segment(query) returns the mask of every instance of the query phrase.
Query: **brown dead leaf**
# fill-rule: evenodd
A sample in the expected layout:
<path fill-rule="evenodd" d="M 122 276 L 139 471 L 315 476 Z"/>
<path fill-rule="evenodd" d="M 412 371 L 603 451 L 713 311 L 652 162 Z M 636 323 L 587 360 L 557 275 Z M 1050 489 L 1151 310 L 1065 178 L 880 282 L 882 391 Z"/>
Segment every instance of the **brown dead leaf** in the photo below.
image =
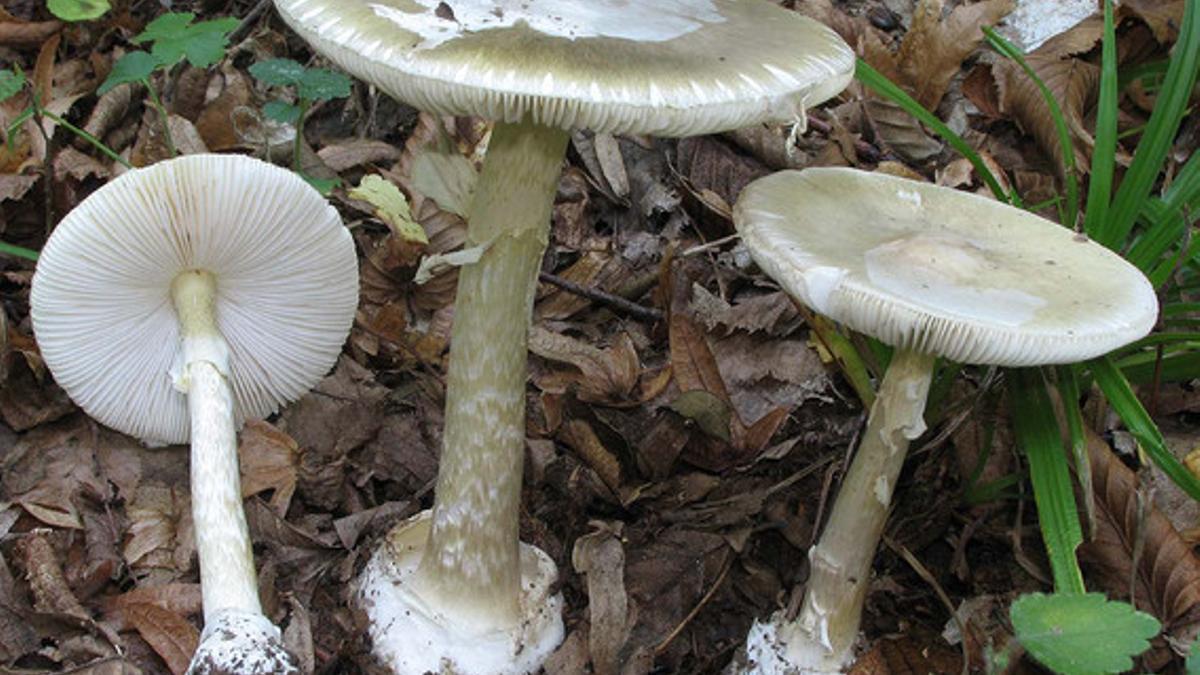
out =
<path fill-rule="evenodd" d="M 1200 560 L 1159 509 L 1149 504 L 1144 520 L 1139 517 L 1139 494 L 1137 477 L 1090 427 L 1085 429 L 1096 502 L 1097 528 L 1095 537 L 1080 548 L 1080 557 L 1093 579 L 1113 597 L 1128 598 L 1132 589 L 1135 606 L 1151 613 L 1163 623 L 1164 632 L 1189 644 L 1200 619 Z M 1140 538 L 1145 538 L 1140 558 L 1134 570 L 1133 547 Z"/>
<path fill-rule="evenodd" d="M 177 615 L 190 616 L 202 613 L 202 595 L 199 583 L 169 583 L 160 585 L 136 587 L 119 595 L 102 598 L 100 603 L 104 616 L 104 620 L 114 625 L 117 630 L 125 630 L 128 623 L 123 613 L 126 607 L 152 605 Z"/>
<path fill-rule="evenodd" d="M 128 603 L 122 608 L 126 619 L 163 660 L 174 675 L 181 675 L 187 672 L 193 654 L 199 643 L 200 632 L 180 614 L 155 604 L 145 603 Z"/>
<path fill-rule="evenodd" d="M 586 575 L 589 604 L 589 649 L 596 675 L 620 675 L 622 662 L 622 652 L 629 634 L 630 603 L 625 590 L 625 555 L 621 540 L 620 522 L 614 526 L 596 522 L 592 532 L 577 539 L 572 554 L 572 565 L 577 573 Z"/>
<path fill-rule="evenodd" d="M 593 469 L 605 484 L 614 494 L 618 493 L 621 486 L 621 466 L 615 455 L 606 448 L 589 423 L 583 420 L 572 419 L 565 422 L 559 430 L 559 439 L 574 451 L 586 465 Z"/>
<path fill-rule="evenodd" d="M 20 546 L 24 554 L 24 564 L 26 571 L 26 579 L 30 586 L 34 601 L 34 608 L 40 612 L 66 615 L 85 621 L 90 621 L 90 616 L 77 599 L 64 578 L 58 555 L 42 532 L 34 532 L 20 539 Z"/>
<path fill-rule="evenodd" d="M 85 131 L 98 138 L 102 138 L 124 118 L 136 97 L 139 101 L 144 92 L 144 87 L 139 83 L 126 83 L 117 86 L 99 97 L 84 127 Z"/>
<path fill-rule="evenodd" d="M 928 110 L 936 110 L 950 82 L 958 72 L 964 59 L 985 39 L 979 27 L 994 24 L 1013 10 L 1015 4 L 1014 0 L 990 0 L 957 6 L 943 20 L 943 0 L 919 0 L 914 11 L 912 25 L 903 40 L 895 59 L 901 84 Z"/>
<path fill-rule="evenodd" d="M 41 175 L 34 175 L 28 176 L 9 174 L 0 174 L 0 201 L 9 200 L 20 200 L 38 181 Z"/>
<path fill-rule="evenodd" d="M 1090 149 L 1095 143 L 1083 125 L 1083 114 L 1097 94 L 1099 83 L 1099 67 L 1078 59 L 1042 55 L 1039 50 L 1026 56 L 1026 61 L 1056 98 L 1073 137 L 1075 149 L 1075 162 L 1078 170 L 1085 171 L 1089 163 Z M 1024 129 L 1032 134 L 1042 150 L 1055 159 L 1056 166 L 1062 166 L 1062 152 L 1054 119 L 1044 97 L 1032 79 L 1018 66 L 1007 60 L 997 65 L 995 70 L 999 87 L 1002 110 L 1011 115 Z"/>
<path fill-rule="evenodd" d="M 235 69 L 223 69 L 223 86 L 216 98 L 205 104 L 194 119 L 196 130 L 206 146 L 213 151 L 221 151 L 244 147 L 246 143 L 239 122 L 241 118 L 238 112 L 253 104 L 254 99 L 252 88 L 246 77 Z"/>
<path fill-rule="evenodd" d="M 0 46 L 19 47 L 29 47 L 41 44 L 54 35 L 62 28 L 62 23 L 57 21 L 30 22 L 15 20 L 0 21 Z"/>
<path fill-rule="evenodd" d="M 348 139 L 324 145 L 317 153 L 325 164 L 335 171 L 340 172 L 359 166 L 381 163 L 392 163 L 400 158 L 400 152 L 394 145 L 382 141 L 366 139 Z"/>
<path fill-rule="evenodd" d="M 722 325 L 727 331 L 740 330 L 751 334 L 761 332 L 773 333 L 782 326 L 795 321 L 797 317 L 795 306 L 783 293 L 778 291 L 750 297 L 740 298 L 736 304 L 732 304 L 711 293 L 700 284 L 693 284 L 690 304 L 695 317 L 705 324 L 706 328 L 711 331 Z"/>
<path fill-rule="evenodd" d="M 126 562 L 141 577 L 149 576 L 148 582 L 170 583 L 191 569 L 191 559 L 194 548 L 191 525 L 190 500 L 186 492 L 154 482 L 147 482 L 139 486 L 125 509 L 130 523 L 122 553 Z"/>
<path fill-rule="evenodd" d="M 939 153 L 942 148 L 941 143 L 928 135 L 916 119 L 891 100 L 870 96 L 864 100 L 866 111 L 872 122 L 880 140 L 902 157 L 913 162 L 922 162 Z"/>
<path fill-rule="evenodd" d="M 1120 6 L 1122 11 L 1132 14 L 1144 21 L 1152 30 L 1157 41 L 1164 45 L 1173 43 L 1177 38 L 1185 6 L 1187 0 L 1123 0 Z"/>
<path fill-rule="evenodd" d="M 563 373 L 556 378 L 576 390 L 580 399 L 589 402 L 624 401 L 631 393 L 637 384 L 641 369 L 637 353 L 629 334 L 622 331 L 614 340 L 612 345 L 606 349 L 600 349 L 577 339 L 533 326 L 529 335 L 529 348 L 534 354 L 556 362 L 568 364 L 577 369 L 578 373 Z"/>
<path fill-rule="evenodd" d="M 272 509 L 282 517 L 286 515 L 291 499 L 296 487 L 299 450 L 296 442 L 291 437 L 265 421 L 248 420 L 242 430 L 239 447 L 242 498 L 246 498 L 267 490 L 274 490 L 269 502 Z"/>

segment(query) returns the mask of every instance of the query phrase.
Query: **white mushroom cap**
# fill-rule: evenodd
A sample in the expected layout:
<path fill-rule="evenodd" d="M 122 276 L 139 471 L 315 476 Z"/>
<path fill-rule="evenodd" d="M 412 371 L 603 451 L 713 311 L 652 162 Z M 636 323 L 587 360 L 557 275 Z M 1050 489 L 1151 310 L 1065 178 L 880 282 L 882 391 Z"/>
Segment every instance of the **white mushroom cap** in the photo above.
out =
<path fill-rule="evenodd" d="M 1015 366 L 1074 362 L 1101 355 L 1148 334 L 1159 312 L 1153 287 L 1141 272 L 1105 247 L 1028 212 L 980 196 L 882 174 L 846 169 L 822 168 L 777 173 L 747 185 L 733 211 L 737 228 L 759 266 L 794 296 L 814 310 L 891 345 L 945 357 L 960 362 Z"/>
<path fill-rule="evenodd" d="M 113 428 L 151 442 L 185 443 L 189 437 L 187 397 L 174 388 L 170 374 L 182 347 L 170 288 L 176 275 L 186 270 L 205 269 L 217 278 L 217 324 L 227 344 L 236 421 L 269 415 L 313 386 L 333 366 L 353 320 L 358 288 L 356 255 L 352 239 L 335 210 L 295 173 L 246 156 L 190 155 L 126 173 L 89 196 L 61 222 L 43 249 L 33 280 L 31 310 L 34 330 L 43 356 L 59 384 L 91 416 Z"/>
<path fill-rule="evenodd" d="M 820 23 L 762 0 L 457 0 L 275 0 L 280 14 L 309 44 L 348 71 L 422 110 L 516 122 L 529 115 L 535 123 L 561 128 L 588 128 L 598 131 L 679 136 L 708 133 L 768 121 L 788 121 L 841 91 L 853 77 L 855 55 L 835 33 Z"/>

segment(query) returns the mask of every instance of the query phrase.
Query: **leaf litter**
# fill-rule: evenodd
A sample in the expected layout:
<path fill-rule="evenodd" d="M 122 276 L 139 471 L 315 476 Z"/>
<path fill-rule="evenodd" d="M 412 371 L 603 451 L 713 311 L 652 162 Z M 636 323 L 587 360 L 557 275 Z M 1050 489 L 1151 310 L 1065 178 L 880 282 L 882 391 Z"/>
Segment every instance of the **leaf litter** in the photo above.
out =
<path fill-rule="evenodd" d="M 844 96 L 809 112 L 808 131 L 791 144 L 789 128 L 772 126 L 680 141 L 577 133 L 561 178 L 531 336 L 528 457 L 521 532 L 558 562 L 569 635 L 546 667 L 547 673 L 719 673 L 734 656 L 752 620 L 794 603 L 807 575 L 807 556 L 863 419 L 858 395 L 798 309 L 732 244 L 704 246 L 730 235 L 729 209 L 746 183 L 777 168 L 837 164 L 891 172 L 965 189 L 984 190 L 972 168 L 901 110 L 853 85 Z M 345 355 L 313 392 L 267 421 L 248 423 L 239 437 L 243 487 L 265 607 L 308 672 L 371 672 L 359 615 L 347 607 L 349 583 L 389 526 L 430 505 L 441 439 L 441 409 L 456 273 L 451 266 L 419 285 L 414 278 L 422 256 L 459 251 L 465 239 L 465 216 L 490 129 L 485 121 L 420 114 L 360 84 L 349 97 L 316 105 L 301 138 L 305 171 L 370 190 L 332 192 L 361 252 L 362 301 Z M 27 319 L 31 264 L 0 257 L 4 339 L 0 346 L 0 668 L 21 672 L 183 673 L 201 627 L 185 447 L 149 448 L 88 421 L 54 384 L 38 354 Z M 1040 589 L 1036 572 L 1045 565 L 1029 522 L 1013 526 L 1018 508 L 1004 491 L 1018 471 L 1007 432 L 994 430 L 974 388 L 953 388 L 945 410 L 966 412 L 951 439 L 916 452 L 902 479 L 888 533 L 896 547 L 878 553 L 864 628 L 869 639 L 855 673 L 956 672 L 963 666 L 958 640 L 979 669 L 983 651 L 1012 641 L 1002 610 L 1020 592 Z M 1056 142 L 1045 106 L 1023 74 L 981 50 L 980 27 L 1004 20 L 1012 0 L 810 1 L 795 8 L 833 26 L 870 63 L 967 136 L 991 168 L 1036 203 L 1057 193 Z M 87 130 L 137 166 L 167 157 L 161 127 L 139 82 L 95 91 L 157 9 L 122 6 L 93 23 L 65 26 L 31 0 L 16 0 L 0 12 L 0 60 L 22 64 L 50 110 Z M 1097 437 L 1090 437 L 1099 529 L 1084 551 L 1090 579 L 1115 598 L 1131 598 L 1168 628 L 1142 665 L 1169 668 L 1197 630 L 1200 567 L 1188 541 L 1149 503 L 1141 482 Z M 208 69 L 185 65 L 163 78 L 173 137 L 182 151 L 243 152 L 289 162 L 295 127 L 265 117 L 262 106 L 280 96 L 248 74 L 252 64 L 282 57 L 309 64 L 310 54 L 269 13 L 255 14 L 225 57 Z M 53 126 L 26 120 L 0 149 L 0 238 L 38 249 L 50 223 L 124 168 Z M 1062 102 L 1081 160 L 1090 152 L 1099 34 L 1094 17 L 1045 42 L 1028 58 Z M 1122 55 L 1161 56 L 1174 39 L 1183 2 L 1127 0 L 1119 12 Z M 1145 91 L 1126 98 L 1121 125 L 1129 130 L 1144 122 L 1153 98 Z M 942 630 L 953 621 L 929 578 L 954 602 L 963 629 L 949 642 Z M 30 100 L 23 92 L 0 104 L 5 129 Z M 232 0 L 220 15 L 249 16 L 254 2 Z M 1166 414 L 1178 422 L 1194 421 L 1195 410 L 1182 403 Z M 922 577 L 897 550 L 903 547 L 929 574 Z"/>

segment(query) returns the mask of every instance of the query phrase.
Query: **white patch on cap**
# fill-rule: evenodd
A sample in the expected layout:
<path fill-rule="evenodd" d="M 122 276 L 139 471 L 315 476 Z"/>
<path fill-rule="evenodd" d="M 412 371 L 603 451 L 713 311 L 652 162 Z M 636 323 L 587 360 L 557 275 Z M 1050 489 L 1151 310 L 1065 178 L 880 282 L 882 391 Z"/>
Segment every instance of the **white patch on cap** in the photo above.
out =
<path fill-rule="evenodd" d="M 469 33 L 511 27 L 521 22 L 538 32 L 570 39 L 604 37 L 646 42 L 664 42 L 698 30 L 706 23 L 717 23 L 726 20 L 710 0 L 658 0 L 649 11 L 633 0 L 596 0 L 564 3 L 560 0 L 462 0 L 448 4 L 435 0 L 414 0 L 427 10 L 423 12 L 406 12 L 388 4 L 374 3 L 370 6 L 376 14 L 421 37 L 422 41 L 416 49 L 431 49 Z"/>

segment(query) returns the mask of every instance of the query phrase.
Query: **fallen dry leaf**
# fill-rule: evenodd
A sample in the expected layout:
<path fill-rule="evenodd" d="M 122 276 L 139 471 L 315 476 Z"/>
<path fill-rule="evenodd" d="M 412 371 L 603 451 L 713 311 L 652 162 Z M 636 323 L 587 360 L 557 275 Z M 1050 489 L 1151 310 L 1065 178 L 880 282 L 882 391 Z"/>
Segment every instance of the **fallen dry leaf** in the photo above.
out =
<path fill-rule="evenodd" d="M 614 530 L 612 525 L 593 523 L 594 531 L 576 540 L 572 554 L 572 564 L 576 572 L 586 575 L 589 604 L 589 650 L 596 675 L 617 675 L 621 673 L 622 655 L 629 633 L 629 602 L 626 592 L 624 578 L 625 557 L 620 538 L 620 523 Z"/>
<path fill-rule="evenodd" d="M 192 624 L 179 614 L 156 604 L 144 603 L 126 603 L 123 608 L 123 613 L 126 619 L 163 660 L 174 675 L 182 675 L 187 672 L 192 657 L 199 643 L 200 633 Z"/>
<path fill-rule="evenodd" d="M 248 420 L 241 432 L 238 452 L 241 475 L 241 497 L 246 498 L 268 490 L 273 490 L 269 503 L 272 509 L 282 517 L 286 514 L 296 487 L 299 450 L 295 440 L 267 422 L 258 420 Z"/>
<path fill-rule="evenodd" d="M 1075 149 L 1075 162 L 1077 170 L 1086 172 L 1094 140 L 1084 127 L 1083 114 L 1098 92 L 1100 68 L 1079 59 L 1049 56 L 1036 52 L 1028 55 L 1025 60 L 1052 93 L 1058 102 L 1073 138 Z M 1002 111 L 1012 115 L 1022 127 L 1032 134 L 1043 151 L 1054 158 L 1056 166 L 1062 167 L 1062 150 L 1052 113 L 1036 83 L 1016 64 L 1005 60 L 995 67 Z"/>
<path fill-rule="evenodd" d="M 608 348 L 600 349 L 575 338 L 532 326 L 529 335 L 529 348 L 534 354 L 549 360 L 570 365 L 577 369 L 578 373 L 560 373 L 554 379 L 562 382 L 575 390 L 580 400 L 601 403 L 609 401 L 618 402 L 626 399 L 637 385 L 641 370 L 637 352 L 628 333 L 619 333 Z"/>

